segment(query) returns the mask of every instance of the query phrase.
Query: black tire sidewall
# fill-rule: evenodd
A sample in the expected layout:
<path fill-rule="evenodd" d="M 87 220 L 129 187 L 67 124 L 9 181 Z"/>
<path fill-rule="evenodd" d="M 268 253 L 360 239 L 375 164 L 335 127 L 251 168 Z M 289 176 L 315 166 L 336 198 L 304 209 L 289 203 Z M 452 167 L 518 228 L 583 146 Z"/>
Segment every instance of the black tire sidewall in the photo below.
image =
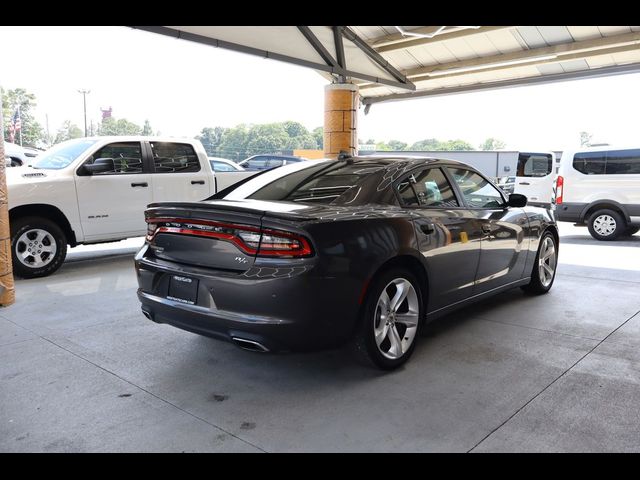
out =
<path fill-rule="evenodd" d="M 627 230 L 627 225 L 621 214 L 613 210 L 603 209 L 595 212 L 589 217 L 588 224 L 588 230 L 592 237 L 601 241 L 611 241 L 616 239 Z M 597 233 L 594 228 L 593 225 L 594 220 L 601 215 L 610 215 L 616 222 L 616 230 L 611 235 L 603 236 Z"/>
<path fill-rule="evenodd" d="M 377 367 L 384 370 L 391 370 L 397 368 L 403 364 L 409 359 L 413 352 L 420 333 L 423 313 L 423 295 L 420 283 L 414 275 L 408 270 L 397 268 L 392 268 L 378 275 L 372 282 L 366 296 L 365 305 L 362 311 L 358 333 L 356 341 L 358 349 L 365 351 L 370 361 Z M 375 313 L 378 300 L 383 288 L 387 286 L 389 282 L 397 278 L 403 278 L 411 282 L 418 296 L 419 308 L 419 317 L 418 327 L 412 343 L 403 356 L 397 359 L 390 359 L 385 357 L 380 351 L 375 341 L 374 326 Z"/>
<path fill-rule="evenodd" d="M 15 275 L 24 278 L 34 278 L 47 276 L 56 271 L 62 264 L 66 256 L 67 244 L 66 236 L 60 227 L 55 223 L 47 219 L 36 217 L 25 217 L 12 222 L 11 227 L 11 251 L 12 255 L 13 271 Z M 16 244 L 19 237 L 27 231 L 34 229 L 41 229 L 49 232 L 56 242 L 56 253 L 53 261 L 40 268 L 31 268 L 23 264 L 17 257 Z"/>
<path fill-rule="evenodd" d="M 540 239 L 538 250 L 535 259 L 530 283 L 524 287 L 525 291 L 537 295 L 547 293 L 552 287 L 556 277 L 558 262 L 558 243 L 552 233 L 548 230 L 543 233 Z M 538 265 L 542 246 L 544 241 L 548 236 L 552 239 L 556 253 L 556 263 L 552 280 L 548 286 L 544 286 L 541 281 Z"/>

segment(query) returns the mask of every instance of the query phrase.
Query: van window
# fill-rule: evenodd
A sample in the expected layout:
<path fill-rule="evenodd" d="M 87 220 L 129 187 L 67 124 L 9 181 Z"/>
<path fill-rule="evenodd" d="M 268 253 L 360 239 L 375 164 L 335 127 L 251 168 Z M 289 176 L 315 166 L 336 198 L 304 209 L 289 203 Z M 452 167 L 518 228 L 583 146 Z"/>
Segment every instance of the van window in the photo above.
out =
<path fill-rule="evenodd" d="M 553 168 L 553 164 L 552 155 L 548 154 L 532 153 L 520 153 L 518 158 L 517 175 L 519 177 L 544 177 L 551 173 Z"/>
<path fill-rule="evenodd" d="M 606 165 L 605 170 L 606 174 L 640 174 L 640 149 L 636 149 L 632 150 L 619 150 L 606 152 Z"/>
<path fill-rule="evenodd" d="M 640 174 L 640 149 L 632 149 L 628 150 L 617 150 L 597 152 L 587 152 L 574 154 L 573 167 L 580 172 L 589 175 L 616 174 Z"/>
<path fill-rule="evenodd" d="M 573 166 L 575 170 L 587 175 L 601 175 L 605 173 L 606 152 L 584 152 L 582 153 L 575 153 L 573 160 Z"/>

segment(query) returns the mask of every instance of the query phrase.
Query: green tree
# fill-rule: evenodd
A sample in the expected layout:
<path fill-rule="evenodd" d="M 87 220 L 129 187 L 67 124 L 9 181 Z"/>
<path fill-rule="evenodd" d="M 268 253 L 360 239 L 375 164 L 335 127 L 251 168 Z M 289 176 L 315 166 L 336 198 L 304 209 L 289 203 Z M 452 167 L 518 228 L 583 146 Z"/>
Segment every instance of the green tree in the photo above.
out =
<path fill-rule="evenodd" d="M 249 131 L 248 130 L 248 126 L 243 123 L 232 128 L 226 129 L 217 152 L 220 156 L 238 161 L 247 157 L 247 144 Z"/>
<path fill-rule="evenodd" d="M 272 123 L 268 124 L 261 124 L 252 126 L 248 134 L 248 138 L 246 148 L 251 154 L 270 153 L 276 153 L 287 148 L 289 137 L 282 123 Z"/>
<path fill-rule="evenodd" d="M 473 150 L 472 145 L 460 139 L 443 141 L 432 138 L 416 142 L 408 148 L 408 150 L 419 151 L 436 151 L 459 150 Z"/>
<path fill-rule="evenodd" d="M 197 139 L 202 143 L 208 155 L 215 156 L 219 154 L 218 150 L 222 142 L 222 139 L 227 129 L 223 127 L 217 126 L 212 128 L 210 127 L 206 127 L 201 130 L 200 134 L 195 137 Z"/>
<path fill-rule="evenodd" d="M 379 151 L 387 151 L 391 150 L 390 146 L 384 142 L 380 142 L 376 143 L 376 150 Z"/>
<path fill-rule="evenodd" d="M 146 136 L 150 136 L 153 135 L 153 131 L 150 125 L 150 123 L 148 119 L 146 119 L 142 130 L 142 135 Z"/>
<path fill-rule="evenodd" d="M 580 146 L 589 146 L 591 142 L 593 135 L 585 131 L 581 131 L 580 134 Z"/>
<path fill-rule="evenodd" d="M 442 146 L 441 150 L 463 150 L 467 151 L 474 150 L 474 148 L 471 144 L 467 142 L 462 140 L 457 139 L 455 140 L 450 140 L 443 142 L 441 146 Z"/>
<path fill-rule="evenodd" d="M 502 141 L 498 139 L 491 137 L 489 138 L 488 138 L 479 146 L 480 150 L 486 150 L 484 151 L 493 150 L 497 150 L 505 148 L 505 142 Z"/>
<path fill-rule="evenodd" d="M 58 130 L 54 142 L 55 144 L 68 140 L 83 137 L 83 132 L 77 125 L 73 124 L 70 120 L 66 120 Z"/>
<path fill-rule="evenodd" d="M 395 151 L 401 151 L 406 149 L 408 145 L 407 143 L 401 141 L 395 140 L 390 140 L 387 145 L 388 145 L 390 150 Z"/>
<path fill-rule="evenodd" d="M 412 144 L 408 149 L 412 151 L 426 151 L 443 150 L 440 148 L 441 142 L 433 138 L 421 140 Z"/>
<path fill-rule="evenodd" d="M 312 131 L 312 135 L 313 135 L 316 141 L 316 148 L 319 149 L 323 149 L 323 127 L 317 127 Z"/>
<path fill-rule="evenodd" d="M 110 117 L 102 120 L 97 133 L 98 136 L 115 136 L 138 135 L 142 134 L 142 128 L 138 125 L 125 119 L 117 119 Z"/>
<path fill-rule="evenodd" d="M 35 95 L 21 88 L 10 90 L 0 89 L 2 96 L 4 133 L 5 139 L 9 139 L 9 128 L 15 111 L 20 107 L 21 132 L 22 142 L 23 146 L 41 146 L 46 145 L 46 135 L 41 125 L 34 119 L 32 111 L 37 105 Z M 19 135 L 16 133 L 15 143 L 19 143 Z"/>

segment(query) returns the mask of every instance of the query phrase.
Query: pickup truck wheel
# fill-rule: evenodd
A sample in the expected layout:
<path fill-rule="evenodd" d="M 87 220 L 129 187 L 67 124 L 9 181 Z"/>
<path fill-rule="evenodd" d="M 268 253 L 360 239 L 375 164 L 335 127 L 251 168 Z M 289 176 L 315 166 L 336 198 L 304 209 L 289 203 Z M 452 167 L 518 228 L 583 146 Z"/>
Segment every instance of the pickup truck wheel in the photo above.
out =
<path fill-rule="evenodd" d="M 16 275 L 23 278 L 30 278 L 43 277 L 49 275 L 58 269 L 66 258 L 67 242 L 65 234 L 58 225 L 47 219 L 39 217 L 26 217 L 15 220 L 11 225 L 11 238 L 13 270 Z"/>

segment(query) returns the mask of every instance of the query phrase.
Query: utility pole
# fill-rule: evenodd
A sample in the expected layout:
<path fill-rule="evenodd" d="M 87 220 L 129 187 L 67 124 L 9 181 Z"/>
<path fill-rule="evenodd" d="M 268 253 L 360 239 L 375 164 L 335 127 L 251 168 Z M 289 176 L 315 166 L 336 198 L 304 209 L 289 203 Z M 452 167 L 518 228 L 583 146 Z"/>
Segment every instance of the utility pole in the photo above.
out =
<path fill-rule="evenodd" d="M 48 114 L 49 113 L 45 114 L 46 122 L 47 140 L 47 147 L 50 147 L 52 143 L 52 140 L 50 134 L 49 125 Z"/>
<path fill-rule="evenodd" d="M 90 90 L 83 89 L 79 89 L 78 92 L 79 93 L 83 94 L 84 115 L 84 136 L 87 137 L 87 126 L 86 105 L 86 95 L 90 93 Z"/>

